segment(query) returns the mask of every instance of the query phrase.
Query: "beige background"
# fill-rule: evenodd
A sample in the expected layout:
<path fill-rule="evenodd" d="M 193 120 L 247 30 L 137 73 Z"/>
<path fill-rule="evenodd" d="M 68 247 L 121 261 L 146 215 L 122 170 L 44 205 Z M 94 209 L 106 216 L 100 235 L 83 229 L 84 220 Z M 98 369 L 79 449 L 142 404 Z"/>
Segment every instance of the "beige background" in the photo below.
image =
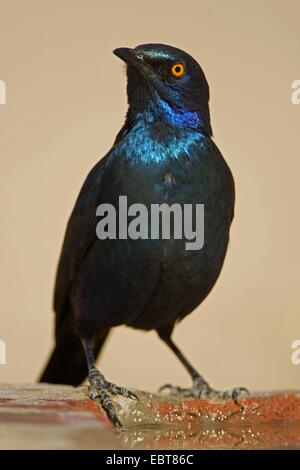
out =
<path fill-rule="evenodd" d="M 52 344 L 53 317 L 51 307 L 55 270 L 67 219 L 84 178 L 91 167 L 109 148 L 123 121 L 126 108 L 125 79 L 121 62 L 110 52 L 115 48 L 149 42 L 160 42 L 174 45 L 189 51 L 202 65 L 210 82 L 212 121 L 215 138 L 235 175 L 237 190 L 236 216 L 232 229 L 230 248 L 221 277 L 213 292 L 200 308 L 176 328 L 175 339 L 187 355 L 212 384 L 217 387 L 244 385 L 253 389 L 300 388 L 300 367 L 291 363 L 291 341 L 300 338 L 300 268 L 299 240 L 300 106 L 291 104 L 291 82 L 300 78 L 300 33 L 299 28 L 300 2 L 272 0 L 156 1 L 103 2 L 94 0 L 0 0 L 0 79 L 7 83 L 7 104 L 0 106 L 1 206 L 0 338 L 7 344 L 7 366 L 0 366 L 1 381 L 34 381 L 46 359 Z M 118 328 L 113 333 L 100 362 L 103 372 L 116 383 L 155 390 L 164 381 L 188 384 L 188 377 L 179 363 L 154 334 Z"/>

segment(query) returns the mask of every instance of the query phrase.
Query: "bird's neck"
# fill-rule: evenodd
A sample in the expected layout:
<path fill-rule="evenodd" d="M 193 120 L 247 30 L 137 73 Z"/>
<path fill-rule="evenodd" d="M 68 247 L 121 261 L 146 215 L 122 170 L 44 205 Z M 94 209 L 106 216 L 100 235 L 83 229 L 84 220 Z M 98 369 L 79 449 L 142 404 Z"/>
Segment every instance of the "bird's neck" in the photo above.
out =
<path fill-rule="evenodd" d="M 187 161 L 186 155 L 189 155 L 191 146 L 195 144 L 204 145 L 207 139 L 205 135 L 197 130 L 190 128 L 185 128 L 173 125 L 175 123 L 170 124 L 166 121 L 155 119 L 152 114 L 147 112 L 146 117 L 143 113 L 130 124 L 123 126 L 116 139 L 114 145 L 114 156 L 121 155 L 123 160 L 127 160 L 134 164 L 165 164 L 172 161 L 183 162 L 185 165 Z M 190 154 L 189 159 L 193 157 Z"/>
<path fill-rule="evenodd" d="M 190 128 L 194 130 L 201 128 L 202 121 L 201 116 L 195 111 L 192 112 L 184 109 L 180 109 L 176 110 L 171 107 L 164 99 L 160 99 L 158 105 L 153 106 L 150 105 L 147 111 L 149 113 L 150 111 L 151 118 L 157 117 L 171 125 L 175 127 L 182 128 Z"/>
<path fill-rule="evenodd" d="M 157 122 L 173 127 L 177 130 L 183 129 L 197 131 L 207 136 L 211 136 L 212 134 L 209 117 L 205 112 L 200 110 L 191 111 L 187 110 L 182 107 L 174 109 L 167 101 L 160 98 L 157 102 L 149 101 L 144 108 L 138 110 L 133 107 L 129 106 L 124 127 L 130 129 L 137 121 L 142 121 L 147 124 L 151 124 Z"/>

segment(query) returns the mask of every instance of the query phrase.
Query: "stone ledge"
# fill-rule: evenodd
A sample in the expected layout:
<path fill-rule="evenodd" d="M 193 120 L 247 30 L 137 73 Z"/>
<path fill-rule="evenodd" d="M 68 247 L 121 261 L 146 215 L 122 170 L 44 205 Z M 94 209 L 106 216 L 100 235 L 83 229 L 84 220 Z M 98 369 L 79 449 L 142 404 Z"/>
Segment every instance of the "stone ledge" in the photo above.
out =
<path fill-rule="evenodd" d="M 115 402 L 125 427 L 123 432 L 118 432 L 111 426 L 101 408 L 87 397 L 87 387 L 76 388 L 65 386 L 41 384 L 32 385 L 0 385 L 0 448 L 17 449 L 35 448 L 78 449 L 163 448 L 167 449 L 258 448 L 300 448 L 300 392 L 287 392 L 255 393 L 240 400 L 240 404 L 236 405 L 232 400 L 216 402 L 205 400 L 186 400 L 182 401 L 162 395 L 157 395 L 144 392 L 137 392 L 140 398 L 139 403 L 117 396 Z"/>

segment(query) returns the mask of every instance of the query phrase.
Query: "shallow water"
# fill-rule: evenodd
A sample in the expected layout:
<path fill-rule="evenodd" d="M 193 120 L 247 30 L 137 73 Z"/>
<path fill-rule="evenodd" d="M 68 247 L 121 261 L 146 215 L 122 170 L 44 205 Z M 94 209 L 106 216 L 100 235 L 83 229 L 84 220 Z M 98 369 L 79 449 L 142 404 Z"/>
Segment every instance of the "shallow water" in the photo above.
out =
<path fill-rule="evenodd" d="M 195 425 L 164 427 L 157 428 L 154 426 L 128 429 L 117 433 L 117 438 L 122 448 L 135 449 L 171 449 L 175 450 L 196 449 L 210 450 L 219 449 L 263 449 L 296 448 L 300 449 L 300 431 L 298 426 L 292 424 L 286 425 L 277 425 L 258 425 L 254 427 L 220 426 L 208 426 Z"/>
<path fill-rule="evenodd" d="M 300 413 L 300 407 L 294 411 L 294 404 L 299 406 L 300 402 L 288 403 L 289 395 L 285 395 L 284 408 L 283 401 L 269 393 L 257 393 L 261 401 L 244 399 L 239 407 L 232 403 L 211 402 L 207 407 L 199 405 L 199 400 L 179 401 L 173 398 L 168 398 L 167 405 L 165 396 L 139 392 L 140 400 L 138 404 L 130 402 L 125 403 L 120 399 L 120 413 L 126 428 L 115 433 L 121 448 L 138 449 L 239 449 L 259 449 L 300 448 L 300 421 L 291 419 L 293 412 Z M 281 420 L 284 414 L 286 421 Z"/>

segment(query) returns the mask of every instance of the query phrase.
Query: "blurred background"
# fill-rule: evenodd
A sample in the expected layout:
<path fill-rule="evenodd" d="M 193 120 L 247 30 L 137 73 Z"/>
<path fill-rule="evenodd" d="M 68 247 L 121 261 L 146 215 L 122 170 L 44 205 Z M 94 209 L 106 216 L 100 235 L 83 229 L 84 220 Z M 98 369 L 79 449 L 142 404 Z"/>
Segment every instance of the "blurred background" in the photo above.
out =
<path fill-rule="evenodd" d="M 206 301 L 177 327 L 174 338 L 186 355 L 214 387 L 222 388 L 243 385 L 253 390 L 300 388 L 300 365 L 292 365 L 292 341 L 300 338 L 300 259 L 299 184 L 300 162 L 300 105 L 291 104 L 292 81 L 300 78 L 300 39 L 299 28 L 300 4 L 298 0 L 243 0 L 143 1 L 113 2 L 74 0 L 0 0 L 0 80 L 6 81 L 7 104 L 0 106 L 0 221 L 0 340 L 6 341 L 7 365 L 0 365 L 0 381 L 5 382 L 32 382 L 36 380 L 52 348 L 54 319 L 52 311 L 52 294 L 56 267 L 67 220 L 85 176 L 96 161 L 107 152 L 123 122 L 126 109 L 124 65 L 112 54 L 113 48 L 151 42 L 171 44 L 187 51 L 202 65 L 210 84 L 212 122 L 215 140 L 233 171 L 236 183 L 237 202 L 228 255 L 219 281 Z M 179 362 L 153 333 L 144 333 L 123 327 L 114 330 L 98 364 L 108 379 L 121 384 L 154 391 L 165 381 L 188 385 L 189 379 Z"/>

